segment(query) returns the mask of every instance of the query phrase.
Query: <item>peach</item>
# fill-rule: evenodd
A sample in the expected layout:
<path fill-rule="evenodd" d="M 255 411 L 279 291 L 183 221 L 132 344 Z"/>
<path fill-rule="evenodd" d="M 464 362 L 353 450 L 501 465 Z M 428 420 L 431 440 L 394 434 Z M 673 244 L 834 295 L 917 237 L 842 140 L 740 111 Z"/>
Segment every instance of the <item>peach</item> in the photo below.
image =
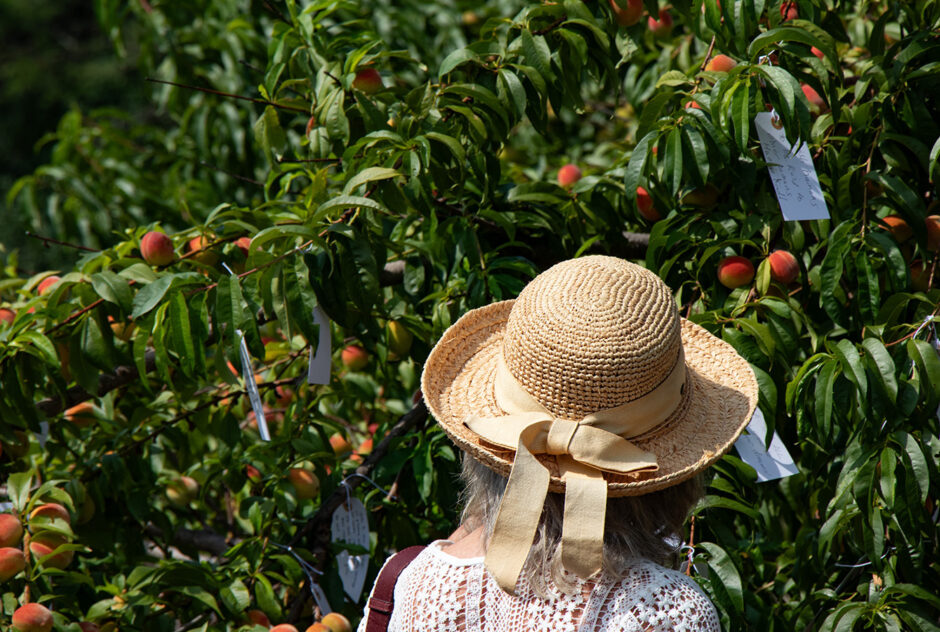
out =
<path fill-rule="evenodd" d="M 623 27 L 631 26 L 636 24 L 640 21 L 643 11 L 643 0 L 609 0 L 612 11 L 617 24 Z"/>
<path fill-rule="evenodd" d="M 889 230 L 896 241 L 902 243 L 912 237 L 913 231 L 907 222 L 900 215 L 890 215 L 883 218 L 882 220 L 889 228 Z"/>
<path fill-rule="evenodd" d="M 187 244 L 188 251 L 195 253 L 192 258 L 201 263 L 207 266 L 214 266 L 218 261 L 218 254 L 208 248 L 210 243 L 209 239 L 203 236 L 198 236 L 189 240 Z"/>
<path fill-rule="evenodd" d="M 65 419 L 80 428 L 86 427 L 96 422 L 95 407 L 89 402 L 82 402 L 70 408 L 65 411 Z"/>
<path fill-rule="evenodd" d="M 13 547 L 4 547 L 0 549 L 0 582 L 4 582 L 13 577 L 25 569 L 26 563 L 25 555 L 21 549 Z"/>
<path fill-rule="evenodd" d="M 358 70 L 352 83 L 353 88 L 367 94 L 373 94 L 379 91 L 384 87 L 381 76 L 377 70 L 373 68 L 363 68 Z"/>
<path fill-rule="evenodd" d="M 254 466 L 250 464 L 246 464 L 244 470 L 247 478 L 254 483 L 259 483 L 262 479 L 262 475 L 260 471 Z"/>
<path fill-rule="evenodd" d="M 40 604 L 34 603 L 27 603 L 14 611 L 12 618 L 12 628 L 20 632 L 49 632 L 52 628 L 54 622 L 52 612 Z"/>
<path fill-rule="evenodd" d="M 7 308 L 0 308 L 0 322 L 5 322 L 11 325 L 14 320 L 17 312 Z"/>
<path fill-rule="evenodd" d="M 824 58 L 824 53 L 819 49 L 815 47 L 811 47 L 811 51 L 817 58 L 822 59 Z"/>
<path fill-rule="evenodd" d="M 399 357 L 403 357 L 407 355 L 411 347 L 414 335 L 401 323 L 397 321 L 390 321 L 388 324 L 388 333 L 389 349 Z"/>
<path fill-rule="evenodd" d="M 341 353 L 342 364 L 348 369 L 352 371 L 359 371 L 365 368 L 369 360 L 369 354 L 361 347 L 357 345 L 350 345 L 343 349 Z"/>
<path fill-rule="evenodd" d="M 37 562 L 46 556 L 51 554 L 58 548 L 63 545 L 68 543 L 64 537 L 49 531 L 44 531 L 35 535 L 30 539 L 29 546 L 29 550 L 33 557 Z M 69 550 L 61 552 L 42 562 L 42 566 L 59 569 L 64 569 L 70 564 L 73 558 L 74 552 Z"/>
<path fill-rule="evenodd" d="M 280 624 L 270 628 L 269 632 L 299 632 L 296 627 L 290 624 Z"/>
<path fill-rule="evenodd" d="M 23 528 L 18 517 L 10 513 L 0 514 L 0 547 L 9 547 L 18 545 L 23 535 Z"/>
<path fill-rule="evenodd" d="M 60 276 L 53 275 L 48 277 L 47 277 L 40 282 L 37 287 L 37 291 L 39 295 L 45 294 L 60 280 Z"/>
<path fill-rule="evenodd" d="M 323 617 L 320 622 L 332 632 L 351 632 L 351 625 L 348 619 L 343 615 L 336 612 L 332 612 Z"/>
<path fill-rule="evenodd" d="M 348 440 L 340 433 L 335 433 L 329 438 L 329 442 L 335 454 L 340 455 L 350 452 L 352 447 Z"/>
<path fill-rule="evenodd" d="M 796 280 L 800 273 L 799 265 L 795 256 L 787 250 L 774 250 L 768 257 L 772 279 L 786 285 L 788 285 Z"/>
<path fill-rule="evenodd" d="M 637 187 L 637 207 L 640 214 L 642 216 L 650 222 L 655 222 L 662 218 L 659 213 L 654 207 L 652 198 L 648 192 L 644 187 Z"/>
<path fill-rule="evenodd" d="M 826 103 L 816 90 L 807 84 L 801 84 L 801 88 L 807 100 L 810 104 L 812 110 L 822 112 L 824 112 L 829 109 Z"/>
<path fill-rule="evenodd" d="M 557 175 L 557 180 L 560 187 L 568 188 L 581 179 L 582 175 L 580 168 L 573 164 L 566 164 L 560 168 Z"/>
<path fill-rule="evenodd" d="M 146 263 L 152 266 L 163 266 L 172 262 L 175 258 L 174 246 L 172 241 L 166 234 L 156 231 L 150 231 L 143 236 L 140 243 L 140 248 L 141 254 Z"/>
<path fill-rule="evenodd" d="M 928 280 L 929 282 L 929 273 L 925 269 L 922 261 L 918 260 L 910 263 L 911 286 L 914 291 L 925 292 L 929 289 Z"/>
<path fill-rule="evenodd" d="M 674 25 L 672 16 L 668 10 L 664 8 L 660 8 L 658 12 L 658 21 L 651 16 L 648 17 L 648 28 L 655 38 L 667 38 L 671 33 Z"/>
<path fill-rule="evenodd" d="M 929 215 L 925 220 L 927 235 L 927 249 L 933 252 L 940 250 L 940 215 Z"/>
<path fill-rule="evenodd" d="M 696 188 L 682 198 L 682 203 L 701 208 L 709 208 L 713 206 L 717 203 L 719 192 L 717 188 L 710 184 L 707 184 L 703 187 Z"/>
<path fill-rule="evenodd" d="M 305 135 L 308 139 L 312 131 L 316 126 L 317 122 L 314 116 L 311 116 L 308 120 L 305 130 Z"/>
<path fill-rule="evenodd" d="M 320 622 L 316 622 L 307 628 L 304 632 L 332 632 L 330 628 Z"/>
<path fill-rule="evenodd" d="M 289 481 L 294 488 L 298 499 L 305 500 L 316 498 L 319 494 L 320 484 L 319 480 L 315 473 L 306 469 L 297 467 L 298 468 L 290 468 L 287 475 Z"/>
<path fill-rule="evenodd" d="M 245 236 L 240 238 L 234 242 L 236 246 L 240 249 L 243 255 L 247 258 L 249 254 L 249 249 L 251 238 Z"/>
<path fill-rule="evenodd" d="M 263 611 L 255 609 L 247 611 L 246 615 L 249 622 L 254 625 L 258 625 L 266 627 L 270 627 L 270 620 Z"/>
<path fill-rule="evenodd" d="M 361 455 L 367 455 L 371 453 L 374 446 L 374 442 L 372 438 L 366 438 L 360 445 L 357 449 L 357 453 Z"/>
<path fill-rule="evenodd" d="M 719 263 L 718 270 L 718 278 L 721 284 L 730 289 L 733 289 L 748 284 L 753 280 L 755 274 L 755 270 L 751 261 L 741 256 L 728 256 Z"/>
<path fill-rule="evenodd" d="M 711 58 L 705 66 L 705 71 L 722 72 L 727 72 L 736 66 L 737 62 L 728 56 L 723 54 L 718 54 Z"/>
<path fill-rule="evenodd" d="M 40 517 L 50 519 L 59 519 L 64 521 L 69 524 L 71 523 L 71 518 L 67 509 L 62 505 L 54 503 L 47 503 L 37 507 L 31 512 L 29 517 L 30 521 Z"/>
<path fill-rule="evenodd" d="M 199 487 L 198 481 L 186 475 L 180 477 L 169 485 L 166 491 L 167 498 L 175 505 L 183 507 L 188 505 L 197 498 Z"/>
<path fill-rule="evenodd" d="M 797 4 L 794 0 L 782 0 L 780 7 L 780 15 L 782 21 L 797 19 L 799 15 Z"/>
<path fill-rule="evenodd" d="M 100 632 L 100 629 L 98 625 L 92 622 L 79 622 L 78 625 L 81 631 L 82 632 Z"/>

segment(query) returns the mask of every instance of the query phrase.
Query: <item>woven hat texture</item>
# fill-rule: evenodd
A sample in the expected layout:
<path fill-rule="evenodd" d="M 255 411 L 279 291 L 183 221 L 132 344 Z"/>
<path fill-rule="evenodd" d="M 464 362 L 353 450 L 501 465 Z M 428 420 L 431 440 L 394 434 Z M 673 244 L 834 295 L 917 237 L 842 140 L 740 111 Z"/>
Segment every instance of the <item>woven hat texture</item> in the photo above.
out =
<path fill-rule="evenodd" d="M 659 467 L 655 472 L 624 474 L 604 473 L 610 496 L 641 495 L 676 484 L 707 467 L 727 451 L 747 424 L 756 407 L 758 387 L 751 367 L 731 346 L 700 327 L 679 317 L 671 291 L 655 274 L 630 262 L 607 256 L 591 256 L 559 263 L 532 280 L 515 300 L 500 302 L 468 312 L 446 331 L 429 356 L 422 377 L 422 390 L 429 410 L 457 446 L 498 473 L 508 477 L 515 452 L 489 444 L 463 424 L 469 416 L 499 417 L 507 414 L 497 406 L 493 388 L 499 356 L 522 387 L 557 418 L 578 421 L 591 413 L 616 407 L 646 395 L 667 378 L 683 350 L 687 376 L 680 403 L 666 421 L 629 441 L 656 456 Z M 552 474 L 550 491 L 565 491 L 553 455 L 537 455 Z"/>

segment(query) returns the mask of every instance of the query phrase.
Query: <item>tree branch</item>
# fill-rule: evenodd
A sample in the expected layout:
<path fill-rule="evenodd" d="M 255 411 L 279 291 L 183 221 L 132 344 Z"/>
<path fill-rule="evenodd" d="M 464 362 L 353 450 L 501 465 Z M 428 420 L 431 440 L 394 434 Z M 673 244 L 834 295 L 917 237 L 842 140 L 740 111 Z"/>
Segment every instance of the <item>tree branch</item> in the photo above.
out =
<path fill-rule="evenodd" d="M 298 531 L 290 542 L 290 546 L 298 546 L 302 541 L 307 541 L 307 548 L 316 560 L 315 565 L 322 570 L 330 556 L 330 528 L 333 512 L 347 500 L 347 485 L 351 492 L 365 481 L 361 476 L 369 476 L 376 464 L 386 456 L 394 440 L 423 425 L 429 414 L 423 399 L 420 399 L 411 410 L 404 414 L 355 471 L 359 475 L 348 480 L 346 484 L 338 486 L 329 497 L 322 502 L 315 515 Z M 310 596 L 309 586 L 305 584 L 293 600 L 288 618 L 288 622 L 296 622 L 300 617 L 307 600 Z"/>

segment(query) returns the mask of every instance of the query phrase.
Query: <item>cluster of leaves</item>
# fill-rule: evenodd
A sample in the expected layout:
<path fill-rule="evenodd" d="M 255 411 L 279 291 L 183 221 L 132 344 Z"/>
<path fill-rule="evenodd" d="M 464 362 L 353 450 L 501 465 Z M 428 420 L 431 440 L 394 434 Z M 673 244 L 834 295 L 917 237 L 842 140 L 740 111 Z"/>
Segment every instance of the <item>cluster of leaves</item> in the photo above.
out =
<path fill-rule="evenodd" d="M 764 0 L 674 2 L 675 31 L 658 39 L 644 25 L 619 29 L 607 4 L 495 2 L 461 12 L 437 2 L 203 2 L 101 4 L 99 18 L 120 49 L 130 31 L 144 72 L 158 80 L 212 91 L 155 83 L 153 120 L 133 122 L 117 111 L 68 114 L 59 125 L 51 163 L 16 184 L 6 197 L 42 234 L 91 247 L 50 289 L 37 289 L 52 272 L 22 271 L 9 256 L 0 291 L 16 318 L 0 327 L 2 476 L 18 471 L 15 512 L 54 494 L 79 515 L 90 501 L 95 509 L 74 530 L 75 560 L 65 571 L 34 565 L 4 588 L 2 619 L 28 594 L 55 606 L 59 627 L 82 618 L 153 630 L 221 629 L 244 622 L 246 609 L 260 608 L 273 620 L 310 618 L 303 567 L 281 544 L 326 573 L 319 581 L 333 606 L 355 617 L 362 604 L 345 602 L 321 512 L 362 458 L 331 446 L 331 437 L 380 440 L 412 406 L 422 361 L 441 333 L 467 309 L 515 296 L 527 280 L 552 263 L 588 252 L 625 254 L 623 231 L 650 229 L 635 207 L 637 186 L 650 190 L 662 219 L 651 226 L 645 264 L 669 282 L 685 315 L 730 342 L 756 369 L 763 413 L 794 453 L 801 473 L 778 484 L 754 485 L 754 470 L 731 454 L 721 461 L 695 519 L 699 575 L 729 630 L 771 624 L 783 629 L 938 629 L 936 496 L 940 362 L 924 327 L 940 292 L 913 289 L 910 268 L 918 262 L 931 283 L 937 258 L 929 245 L 924 221 L 937 197 L 937 108 L 940 2 L 892 3 L 800 0 L 796 20 Z M 456 519 L 455 453 L 439 431 L 420 425 L 390 440 L 366 471 L 395 497 L 368 492 L 374 554 L 445 535 Z M 770 103 L 791 139 L 809 143 L 833 219 L 783 223 L 751 121 Z M 802 272 L 792 288 L 774 282 L 764 261 L 753 284 L 730 291 L 717 281 L 717 260 L 734 253 L 759 261 L 777 247 L 795 252 Z M 330 316 L 334 377 L 326 387 L 305 384 L 305 360 L 320 338 L 310 313 L 318 304 Z M 272 428 L 271 442 L 258 440 L 238 350 L 243 338 Z M 141 236 L 157 227 L 172 235 L 178 257 L 166 266 L 146 266 L 139 253 Z M 321 482 L 318 498 L 303 500 L 285 475 L 291 467 L 312 470 Z M 556 169 L 567 161 L 582 164 L 586 175 L 568 190 L 553 183 Z M 340 353 L 354 343 L 372 357 L 364 369 L 342 369 Z M 915 237 L 900 244 L 880 220 L 889 214 L 904 217 Z M 93 397 L 95 423 L 80 424 L 62 409 Z M 720 52 L 739 61 L 731 72 L 705 71 L 706 61 Z M 171 492 L 184 475 L 198 483 L 199 494 L 182 502 Z M 813 112 L 800 87 L 805 81 L 824 97 L 828 112 Z M 363 69 L 379 69 L 383 86 L 366 90 L 355 79 Z M 392 321 L 415 337 L 403 347 L 389 329 Z M 72 482 L 28 489 L 27 480 Z"/>

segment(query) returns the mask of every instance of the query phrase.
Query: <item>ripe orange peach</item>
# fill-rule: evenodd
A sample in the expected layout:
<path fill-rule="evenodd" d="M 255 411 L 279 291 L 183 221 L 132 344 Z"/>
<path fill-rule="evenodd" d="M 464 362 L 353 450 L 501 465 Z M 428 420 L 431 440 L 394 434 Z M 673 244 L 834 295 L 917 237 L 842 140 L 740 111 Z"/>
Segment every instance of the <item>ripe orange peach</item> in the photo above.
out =
<path fill-rule="evenodd" d="M 29 546 L 30 553 L 37 562 L 46 556 L 52 553 L 59 547 L 67 543 L 66 539 L 59 535 L 49 531 L 44 531 L 35 535 L 30 539 Z M 74 551 L 63 551 L 44 561 L 41 566 L 59 569 L 64 569 L 72 562 Z"/>
<path fill-rule="evenodd" d="M 52 612 L 40 604 L 34 603 L 28 603 L 15 610 L 12 616 L 12 628 L 20 632 L 48 632 L 52 629 L 54 622 Z"/>
<path fill-rule="evenodd" d="M 319 494 L 320 484 L 319 480 L 315 473 L 303 468 L 290 468 L 287 475 L 288 480 L 294 488 L 298 499 L 305 500 L 316 498 Z"/>
<path fill-rule="evenodd" d="M 352 83 L 353 88 L 367 94 L 372 94 L 378 92 L 383 88 L 383 84 L 381 76 L 377 70 L 373 68 L 363 68 L 358 70 Z"/>
<path fill-rule="evenodd" d="M 643 0 L 609 0 L 611 8 L 614 14 L 614 18 L 618 25 L 625 27 L 631 26 L 639 22 L 643 12 Z"/>
<path fill-rule="evenodd" d="M 253 609 L 246 612 L 248 621 L 254 625 L 258 625 L 266 627 L 270 627 L 270 620 L 262 610 Z"/>
<path fill-rule="evenodd" d="M 882 220 L 889 228 L 892 235 L 897 242 L 902 243 L 912 237 L 913 231 L 907 222 L 899 215 L 889 215 Z"/>
<path fill-rule="evenodd" d="M 824 112 L 829 109 L 826 103 L 816 90 L 807 84 L 801 84 L 801 88 L 808 102 L 810 103 L 811 107 L 814 111 Z"/>
<path fill-rule="evenodd" d="M 664 8 L 660 8 L 658 12 L 658 21 L 649 15 L 647 26 L 650 32 L 657 38 L 667 38 L 671 33 L 674 25 L 672 16 L 668 10 Z"/>
<path fill-rule="evenodd" d="M 582 175 L 580 168 L 573 164 L 566 164 L 560 168 L 557 175 L 558 185 L 564 188 L 568 188 L 581 179 Z"/>
<path fill-rule="evenodd" d="M 782 0 L 780 7 L 780 14 L 782 21 L 787 21 L 797 19 L 799 15 L 797 4 L 794 0 Z"/>
<path fill-rule="evenodd" d="M 718 270 L 718 278 L 721 284 L 730 289 L 733 289 L 748 284 L 753 280 L 755 274 L 755 270 L 751 261 L 741 256 L 728 256 L 719 263 Z"/>
<path fill-rule="evenodd" d="M 771 278 L 776 281 L 788 285 L 794 281 L 799 276 L 800 270 L 798 262 L 795 256 L 787 250 L 774 250 L 768 257 L 771 273 Z"/>
<path fill-rule="evenodd" d="M 348 619 L 343 615 L 336 612 L 332 612 L 323 617 L 320 622 L 328 628 L 332 632 L 351 632 L 351 625 Z"/>
<path fill-rule="evenodd" d="M 70 524 L 72 520 L 68 511 L 63 505 L 53 503 L 46 503 L 37 507 L 31 512 L 29 517 L 30 521 L 40 517 L 51 519 L 60 519 Z"/>
<path fill-rule="evenodd" d="M 0 308 L 0 322 L 5 322 L 11 324 L 14 320 L 17 312 L 7 308 Z"/>
<path fill-rule="evenodd" d="M 164 233 L 156 231 L 150 231 L 143 236 L 140 243 L 140 249 L 142 257 L 146 263 L 152 266 L 163 266 L 172 262 L 175 258 L 174 248 L 172 240 Z"/>
<path fill-rule="evenodd" d="M 0 547 L 9 547 L 16 546 L 21 540 L 23 533 L 23 528 L 18 517 L 10 513 L 4 513 L 0 515 Z"/>
<path fill-rule="evenodd" d="M 304 632 L 332 632 L 330 628 L 320 622 L 316 622 L 307 628 Z"/>
<path fill-rule="evenodd" d="M 330 444 L 335 454 L 340 455 L 350 452 L 352 447 L 348 440 L 340 433 L 334 433 L 329 439 Z"/>
<path fill-rule="evenodd" d="M 637 187 L 637 207 L 640 214 L 642 216 L 650 222 L 655 222 L 662 218 L 659 213 L 654 207 L 652 197 L 644 187 Z"/>
<path fill-rule="evenodd" d="M 280 624 L 270 628 L 269 632 L 299 632 L 296 627 L 290 624 Z"/>
<path fill-rule="evenodd" d="M 369 354 L 361 347 L 357 345 L 350 345 L 343 349 L 341 353 L 341 358 L 343 363 L 346 368 L 352 371 L 360 371 L 368 364 L 369 358 Z"/>
<path fill-rule="evenodd" d="M 723 54 L 718 54 L 711 58 L 705 66 L 705 71 L 726 72 L 737 66 L 737 62 L 728 56 Z"/>
<path fill-rule="evenodd" d="M 930 215 L 925 220 L 927 235 L 927 249 L 934 252 L 940 249 L 940 215 Z"/>
<path fill-rule="evenodd" d="M 40 296 L 48 292 L 60 279 L 60 277 L 55 275 L 47 277 L 40 282 L 37 287 L 37 291 Z"/>
<path fill-rule="evenodd" d="M 94 405 L 89 402 L 82 402 L 70 408 L 65 411 L 65 419 L 81 429 L 95 423 L 96 419 Z"/>
<path fill-rule="evenodd" d="M 4 547 L 0 549 L 0 582 L 4 582 L 25 569 L 26 563 L 25 555 L 21 549 L 13 547 Z"/>

